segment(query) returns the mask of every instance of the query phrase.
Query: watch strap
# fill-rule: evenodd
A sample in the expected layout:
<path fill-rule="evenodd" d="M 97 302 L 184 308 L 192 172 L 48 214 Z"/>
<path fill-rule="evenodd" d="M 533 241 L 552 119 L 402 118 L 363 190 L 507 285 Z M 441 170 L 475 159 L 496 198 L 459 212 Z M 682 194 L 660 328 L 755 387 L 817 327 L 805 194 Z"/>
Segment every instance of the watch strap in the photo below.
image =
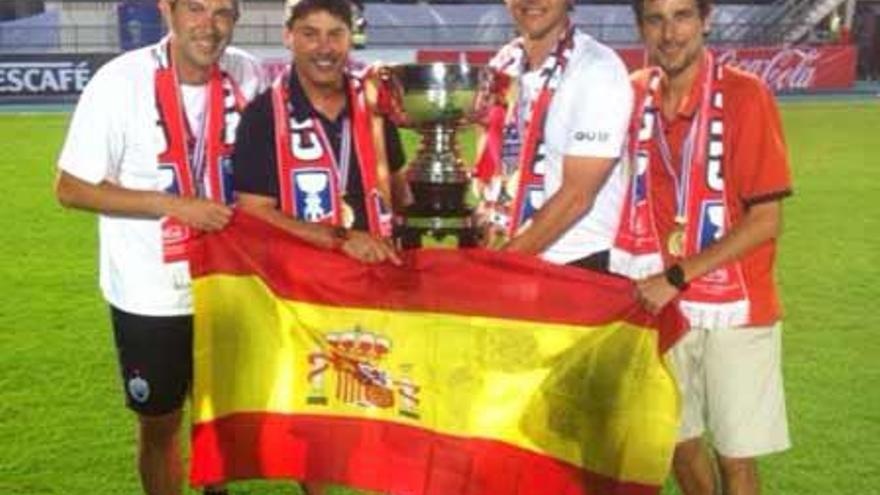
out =
<path fill-rule="evenodd" d="M 675 287 L 680 291 L 684 291 L 688 289 L 689 285 L 686 281 L 684 271 L 680 264 L 675 264 L 667 268 L 665 272 L 664 271 L 665 278 L 669 284 Z"/>

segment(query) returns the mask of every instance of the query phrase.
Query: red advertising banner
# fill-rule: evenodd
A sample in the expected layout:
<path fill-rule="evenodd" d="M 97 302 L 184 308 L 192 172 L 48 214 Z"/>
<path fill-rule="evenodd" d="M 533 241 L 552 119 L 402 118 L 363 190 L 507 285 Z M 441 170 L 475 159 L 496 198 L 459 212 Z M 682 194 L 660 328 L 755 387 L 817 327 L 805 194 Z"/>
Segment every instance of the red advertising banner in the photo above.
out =
<path fill-rule="evenodd" d="M 822 46 L 763 47 L 747 48 L 725 48 L 715 50 L 719 60 L 734 65 L 757 75 L 774 91 L 797 91 L 847 89 L 853 88 L 856 72 L 856 47 L 852 45 L 828 45 Z"/>
<path fill-rule="evenodd" d="M 802 45 L 798 46 L 752 47 L 712 47 L 720 61 L 734 65 L 757 75 L 771 88 L 776 92 L 850 89 L 854 85 L 856 70 L 856 47 L 852 45 Z M 460 61 L 461 53 L 465 54 L 466 60 L 472 63 L 486 63 L 494 52 L 483 50 L 465 51 L 455 50 L 420 50 L 417 54 L 417 62 L 441 61 L 455 63 Z M 630 70 L 634 70 L 644 65 L 644 50 L 640 47 L 617 47 L 617 52 Z"/>

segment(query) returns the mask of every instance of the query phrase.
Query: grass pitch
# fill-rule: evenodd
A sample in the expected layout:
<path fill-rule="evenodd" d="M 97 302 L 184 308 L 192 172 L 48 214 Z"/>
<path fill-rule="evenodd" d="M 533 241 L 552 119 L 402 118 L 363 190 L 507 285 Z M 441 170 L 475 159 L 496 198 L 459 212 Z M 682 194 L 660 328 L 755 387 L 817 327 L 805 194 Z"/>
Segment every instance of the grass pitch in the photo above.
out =
<path fill-rule="evenodd" d="M 139 494 L 134 465 L 134 419 L 123 407 L 107 311 L 96 287 L 96 221 L 91 215 L 61 211 L 51 193 L 54 165 L 66 129 L 67 115 L 0 115 L 0 174 L 6 178 L 0 229 L 0 285 L 3 297 L 0 307 L 0 494 Z M 880 186 L 880 167 L 874 154 L 880 121 L 880 106 L 875 102 L 786 103 L 782 108 L 795 179 L 795 196 L 785 202 L 785 229 L 777 268 L 786 309 L 784 332 L 786 386 L 794 450 L 761 460 L 765 494 L 880 494 L 880 337 L 880 318 L 874 306 L 880 294 L 880 208 L 875 203 Z M 233 484 L 233 494 L 298 494 L 292 485 L 279 483 Z M 678 492 L 669 486 L 666 495 Z"/>

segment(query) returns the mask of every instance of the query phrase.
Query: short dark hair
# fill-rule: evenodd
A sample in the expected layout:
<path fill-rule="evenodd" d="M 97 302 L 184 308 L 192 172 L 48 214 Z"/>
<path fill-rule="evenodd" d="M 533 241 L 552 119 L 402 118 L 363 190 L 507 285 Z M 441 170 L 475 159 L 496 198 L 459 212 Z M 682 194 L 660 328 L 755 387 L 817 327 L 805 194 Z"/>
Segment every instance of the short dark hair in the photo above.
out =
<path fill-rule="evenodd" d="M 241 15 L 240 6 L 240 0 L 232 0 L 235 19 L 237 21 Z M 178 0 L 170 0 L 170 5 L 173 10 L 176 6 Z"/>
<path fill-rule="evenodd" d="M 300 0 L 286 8 L 288 9 L 285 26 L 290 29 L 295 21 L 315 12 L 319 11 L 323 11 L 340 20 L 351 30 L 352 28 L 352 10 L 350 0 Z"/>
<path fill-rule="evenodd" d="M 641 25 L 643 21 L 644 7 L 644 3 L 650 0 L 632 0 L 632 6 L 636 19 L 637 25 Z M 698 8 L 699 14 L 702 20 L 706 20 L 712 8 L 712 0 L 695 0 Z"/>

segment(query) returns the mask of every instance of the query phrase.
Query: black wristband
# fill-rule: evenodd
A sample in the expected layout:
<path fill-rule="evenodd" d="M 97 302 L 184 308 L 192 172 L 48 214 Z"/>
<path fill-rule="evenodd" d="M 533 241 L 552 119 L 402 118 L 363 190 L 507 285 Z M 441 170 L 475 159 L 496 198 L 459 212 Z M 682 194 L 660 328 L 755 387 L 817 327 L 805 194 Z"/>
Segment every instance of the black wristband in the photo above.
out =
<path fill-rule="evenodd" d="M 684 291 L 689 288 L 689 284 L 685 280 L 685 275 L 682 268 L 679 264 L 675 264 L 666 269 L 664 274 L 668 283 L 676 288 L 680 291 Z"/>

